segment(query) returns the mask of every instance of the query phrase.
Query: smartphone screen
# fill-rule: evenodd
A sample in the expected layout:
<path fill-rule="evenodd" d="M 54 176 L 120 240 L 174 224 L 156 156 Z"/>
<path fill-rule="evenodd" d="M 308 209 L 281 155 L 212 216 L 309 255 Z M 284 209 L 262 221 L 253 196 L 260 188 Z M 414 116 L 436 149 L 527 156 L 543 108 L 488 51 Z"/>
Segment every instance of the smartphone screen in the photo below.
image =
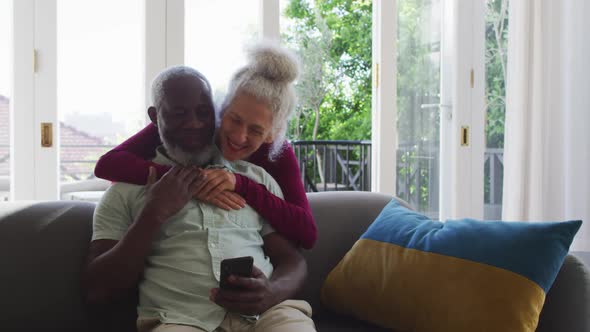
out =
<path fill-rule="evenodd" d="M 227 278 L 231 275 L 234 275 L 243 277 L 247 277 L 251 276 L 253 263 L 253 257 L 249 256 L 244 256 L 235 258 L 225 259 L 221 261 L 220 270 L 221 270 L 220 283 L 220 288 L 225 289 L 229 289 L 234 288 L 227 282 Z"/>

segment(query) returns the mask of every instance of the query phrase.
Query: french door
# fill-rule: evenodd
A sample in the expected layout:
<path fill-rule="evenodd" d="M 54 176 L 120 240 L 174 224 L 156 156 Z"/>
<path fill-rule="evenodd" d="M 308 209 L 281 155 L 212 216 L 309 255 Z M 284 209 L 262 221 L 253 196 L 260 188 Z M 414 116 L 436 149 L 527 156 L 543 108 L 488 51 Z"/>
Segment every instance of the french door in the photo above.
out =
<path fill-rule="evenodd" d="M 470 217 L 475 218 L 498 219 L 501 202 L 501 150 L 497 146 L 503 146 L 503 105 L 498 105 L 503 99 L 504 76 L 499 72 L 505 51 L 505 37 L 507 29 L 507 0 L 462 1 L 452 0 L 397 0 L 394 5 L 387 1 L 375 1 L 376 32 L 374 36 L 378 43 L 373 54 L 376 80 L 374 102 L 373 143 L 379 147 L 379 164 L 373 167 L 381 174 L 395 167 L 394 176 L 390 173 L 380 177 L 378 186 L 406 200 L 419 211 L 435 219 Z M 392 90 L 396 93 L 394 108 L 390 98 Z M 393 38 L 397 43 L 383 52 Z M 388 130 L 391 122 L 395 123 L 396 130 Z M 397 13 L 392 20 L 391 12 Z M 390 22 L 397 22 L 393 28 Z"/>
<path fill-rule="evenodd" d="M 0 82 L 0 94 L 7 98 L 14 112 L 9 114 L 16 130 L 10 130 L 10 140 L 0 141 L 0 172 L 2 172 L 3 148 L 12 151 L 5 159 L 13 165 L 0 176 L 10 179 L 12 197 L 16 199 L 93 199 L 80 192 L 102 191 L 104 184 L 93 178 L 92 169 L 98 156 L 146 124 L 145 108 L 149 101 L 149 84 L 155 75 L 167 66 L 185 63 L 203 71 L 212 81 L 217 99 L 222 94 L 229 76 L 244 60 L 238 57 L 244 44 L 262 37 L 278 39 L 281 35 L 281 11 L 289 0 L 226 0 L 222 1 L 168 0 L 99 1 L 95 0 L 0 0 L 1 15 L 12 14 L 14 26 L 6 27 L 10 19 L 1 19 L 0 33 L 15 37 L 12 52 L 3 47 L 0 51 L 0 70 L 15 72 L 12 82 Z M 484 199 L 497 205 L 501 200 L 496 182 L 501 178 L 501 154 L 490 155 L 490 148 L 501 148 L 503 143 L 497 140 L 486 148 L 486 109 L 491 102 L 484 97 L 492 79 L 486 78 L 487 36 L 491 33 L 506 30 L 486 26 L 486 7 L 505 7 L 506 0 L 372 0 L 372 68 L 372 190 L 395 194 L 408 201 L 418 210 L 434 218 L 484 217 Z M 225 39 L 232 49 L 218 49 L 212 35 Z M 8 67 L 5 53 L 12 54 L 12 68 Z M 232 17 L 228 22 L 214 21 L 216 17 Z M 207 72 L 216 67 L 223 67 L 226 71 Z M 494 114 L 493 119 L 501 118 L 501 111 Z M 216 62 L 223 56 L 223 66 Z M 213 35 L 206 27 L 219 32 Z"/>

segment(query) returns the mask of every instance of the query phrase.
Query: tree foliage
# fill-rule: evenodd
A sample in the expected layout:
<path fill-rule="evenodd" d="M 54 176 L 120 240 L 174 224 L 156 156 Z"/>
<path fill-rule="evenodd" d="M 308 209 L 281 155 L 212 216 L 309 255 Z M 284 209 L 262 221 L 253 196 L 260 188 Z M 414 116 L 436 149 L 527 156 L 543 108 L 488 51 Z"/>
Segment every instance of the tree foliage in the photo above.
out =
<path fill-rule="evenodd" d="M 372 0 L 290 0 L 283 14 L 290 24 L 283 31 L 283 40 L 300 53 L 303 65 L 303 72 L 297 84 L 299 99 L 296 116 L 292 122 L 289 133 L 291 139 L 314 140 L 365 140 L 371 138 L 372 50 Z M 440 104 L 440 28 L 432 24 L 440 24 L 440 1 L 426 0 L 398 0 L 397 77 L 398 187 L 398 195 L 413 201 L 421 211 L 431 207 L 437 197 L 431 196 L 431 176 L 435 176 L 438 160 L 440 112 L 437 107 L 428 106 Z M 486 18 L 486 97 L 487 105 L 486 129 L 487 148 L 502 148 L 504 132 L 506 59 L 508 18 L 507 11 L 508 0 L 486 0 L 488 12 Z M 486 193 L 490 185 L 486 179 Z"/>
<path fill-rule="evenodd" d="M 291 23 L 283 32 L 283 39 L 300 53 L 303 65 L 303 73 L 297 85 L 300 103 L 289 133 L 292 139 L 322 139 L 326 140 L 349 139 L 370 139 L 371 135 L 372 0 L 290 0 L 282 15 Z M 401 144 L 412 145 L 427 142 L 438 144 L 439 117 L 436 109 L 421 109 L 421 104 L 438 103 L 440 78 L 439 53 L 440 43 L 433 37 L 425 38 L 424 33 L 429 22 L 428 11 L 423 9 L 433 4 L 431 0 L 398 0 L 398 74 L 397 78 L 398 98 L 398 131 Z M 507 25 L 507 0 L 487 0 L 486 39 L 486 96 L 488 105 L 486 133 L 487 147 L 503 147 Z"/>
<path fill-rule="evenodd" d="M 486 146 L 492 148 L 503 148 L 504 144 L 505 97 L 506 62 L 506 58 L 508 26 L 508 0 L 487 0 L 486 29 L 486 98 L 487 104 L 486 127 L 486 137 L 487 141 Z"/>
<path fill-rule="evenodd" d="M 371 56 L 372 2 L 353 0 L 291 0 L 283 14 L 291 23 L 283 34 L 283 39 L 300 53 L 303 64 L 303 72 L 299 81 L 296 85 L 300 101 L 295 118 L 291 125 L 290 134 L 292 139 L 353 140 L 371 139 Z"/>

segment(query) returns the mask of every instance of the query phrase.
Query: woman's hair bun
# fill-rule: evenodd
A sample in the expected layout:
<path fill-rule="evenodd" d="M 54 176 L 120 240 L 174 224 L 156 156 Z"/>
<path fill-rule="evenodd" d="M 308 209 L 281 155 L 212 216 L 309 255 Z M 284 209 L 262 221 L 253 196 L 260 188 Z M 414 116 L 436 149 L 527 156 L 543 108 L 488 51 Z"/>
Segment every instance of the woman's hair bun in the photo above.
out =
<path fill-rule="evenodd" d="M 255 73 L 264 77 L 267 79 L 279 82 L 289 83 L 295 80 L 299 73 L 299 64 L 296 56 L 289 50 L 273 42 L 265 42 L 259 43 L 249 49 L 248 54 L 250 60 L 251 70 Z"/>

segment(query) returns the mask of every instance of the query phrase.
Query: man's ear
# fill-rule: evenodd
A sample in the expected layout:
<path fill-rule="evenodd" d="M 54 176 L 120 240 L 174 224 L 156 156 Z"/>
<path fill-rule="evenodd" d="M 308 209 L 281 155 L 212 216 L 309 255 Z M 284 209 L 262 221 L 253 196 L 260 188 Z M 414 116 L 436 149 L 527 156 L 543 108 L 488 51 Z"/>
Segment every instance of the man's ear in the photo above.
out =
<path fill-rule="evenodd" d="M 152 123 L 156 126 L 157 126 L 157 111 L 155 107 L 151 106 L 152 107 L 149 107 L 147 111 L 148 113 L 148 115 Z"/>

